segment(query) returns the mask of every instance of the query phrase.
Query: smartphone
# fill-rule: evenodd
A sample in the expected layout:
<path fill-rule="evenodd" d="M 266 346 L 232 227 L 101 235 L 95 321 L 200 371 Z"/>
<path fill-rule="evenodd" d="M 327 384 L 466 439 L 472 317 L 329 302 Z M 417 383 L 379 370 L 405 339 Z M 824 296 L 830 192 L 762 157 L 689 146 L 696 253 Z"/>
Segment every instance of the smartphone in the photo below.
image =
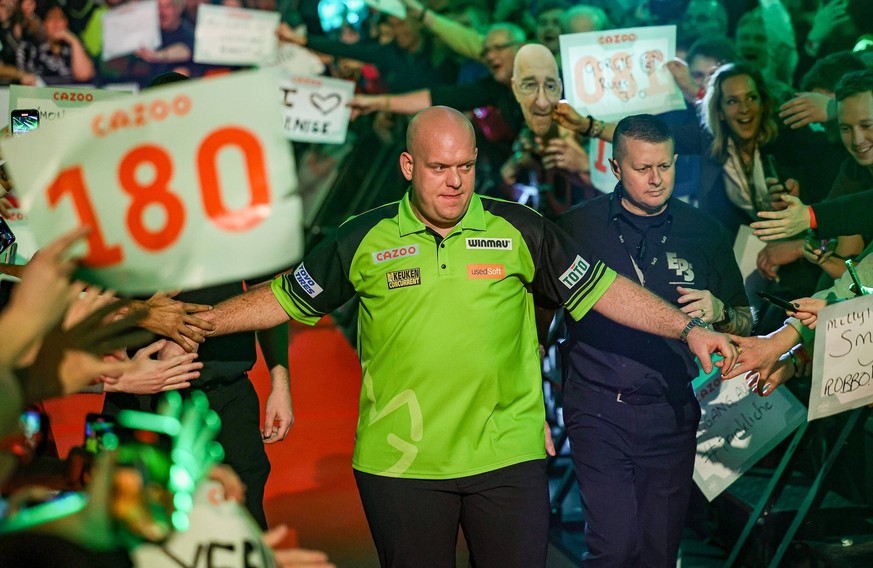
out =
<path fill-rule="evenodd" d="M 853 284 L 850 288 L 856 296 L 866 295 L 870 293 L 870 289 L 866 287 L 862 284 L 855 268 L 854 263 L 851 259 L 848 259 L 844 262 L 853 281 Z"/>
<path fill-rule="evenodd" d="M 756 291 L 757 296 L 769 303 L 782 309 L 788 312 L 796 312 L 798 308 L 788 301 L 778 297 L 772 295 L 766 292 L 762 291 Z"/>
<path fill-rule="evenodd" d="M 21 136 L 31 132 L 39 126 L 39 113 L 38 109 L 16 109 L 11 112 L 11 125 L 13 136 Z"/>
<path fill-rule="evenodd" d="M 4 218 L 0 217 L 0 255 L 15 242 L 16 238 L 14 234 Z"/>
<path fill-rule="evenodd" d="M 780 180 L 778 172 L 776 168 L 775 158 L 771 153 L 765 156 L 766 162 L 766 176 L 774 179 Z"/>
<path fill-rule="evenodd" d="M 84 447 L 87 452 L 95 454 L 103 450 L 115 450 L 118 446 L 118 438 L 115 432 L 116 426 L 116 420 L 114 416 L 96 413 L 90 413 L 86 415 Z"/>

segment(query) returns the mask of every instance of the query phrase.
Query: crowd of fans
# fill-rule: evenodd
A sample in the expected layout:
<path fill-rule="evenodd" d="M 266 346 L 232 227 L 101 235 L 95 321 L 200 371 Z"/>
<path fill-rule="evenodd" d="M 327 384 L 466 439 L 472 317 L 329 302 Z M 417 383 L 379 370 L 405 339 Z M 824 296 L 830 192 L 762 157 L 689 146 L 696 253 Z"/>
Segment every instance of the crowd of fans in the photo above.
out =
<path fill-rule="evenodd" d="M 817 202 L 873 189 L 873 3 L 861 0 L 591 0 L 584 3 L 510 0 L 405 0 L 406 19 L 371 11 L 360 18 L 349 9 L 339 27 L 324 30 L 316 1 L 224 0 L 223 5 L 281 12 L 276 42 L 300 45 L 318 54 L 328 75 L 356 82 L 350 138 L 341 150 L 296 146 L 301 176 L 323 181 L 342 158 L 372 150 L 355 144 L 356 136 L 371 130 L 385 143 L 396 143 L 409 116 L 433 105 L 446 105 L 470 114 L 479 144 L 477 192 L 527 203 L 552 219 L 599 192 L 591 183 L 589 141 L 610 140 L 614 126 L 561 103 L 561 81 L 529 87 L 513 81 L 514 56 L 525 43 L 541 43 L 561 62 L 559 37 L 564 34 L 653 25 L 677 25 L 677 60 L 667 64 L 688 106 L 664 116 L 673 128 L 680 163 L 676 193 L 720 221 L 732 235 L 752 222 L 769 240 L 756 260 L 761 288 L 797 303 L 794 317 L 783 327 L 784 311 L 751 299 L 757 334 L 775 337 L 758 364 L 760 395 L 810 369 L 802 343 L 810 341 L 816 313 L 834 299 L 852 297 L 844 261 L 863 258 L 870 249 L 870 223 L 861 218 L 845 231 L 829 226 L 827 235 L 815 233 Z M 27 486 L 32 448 L 17 434 L 22 410 L 44 399 L 79 392 L 99 381 L 111 390 L 145 394 L 195 387 L 200 365 L 193 354 L 160 361 L 157 355 L 169 341 L 188 347 L 189 325 L 204 306 L 172 303 L 165 295 L 135 303 L 70 281 L 75 262 L 69 252 L 85 233 L 77 230 L 41 250 L 26 266 L 5 266 L 2 271 L 20 278 L 0 314 L 1 434 L 10 435 L 0 455 L 0 477 L 9 487 Z M 147 83 L 155 76 L 172 71 L 193 77 L 234 70 L 193 63 L 198 0 L 157 0 L 162 46 L 106 61 L 102 60 L 102 14 L 129 0 L 67 0 L 0 0 L 0 79 L 25 85 Z M 48 517 L 42 531 L 101 554 L 116 552 L 121 540 L 106 523 L 107 542 L 97 542 Z M 302 551 L 279 551 L 288 566 L 328 566 L 324 555 Z M 85 479 L 106 480 L 98 474 L 71 477 L 66 466 L 54 474 L 54 489 L 81 490 Z M 27 542 L 0 537 L 0 555 Z M 218 473 L 229 494 L 236 494 L 232 474 Z M 5 511 L 8 519 L 28 509 L 20 500 Z M 104 518 L 94 513 L 94 498 L 89 508 L 76 510 L 84 518 Z M 124 467 L 98 461 L 97 468 L 119 471 Z M 152 344 L 143 328 L 166 337 Z M 29 502 L 43 504 L 49 496 L 28 496 Z M 789 233 L 778 227 L 791 221 Z"/>

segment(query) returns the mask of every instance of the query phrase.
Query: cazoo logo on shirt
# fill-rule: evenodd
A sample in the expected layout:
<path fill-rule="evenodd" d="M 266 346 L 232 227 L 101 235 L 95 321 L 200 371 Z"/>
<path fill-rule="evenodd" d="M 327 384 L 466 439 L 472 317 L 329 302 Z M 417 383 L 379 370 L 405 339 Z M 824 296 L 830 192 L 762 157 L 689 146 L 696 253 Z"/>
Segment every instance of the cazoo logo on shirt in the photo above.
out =
<path fill-rule="evenodd" d="M 374 252 L 372 253 L 373 261 L 376 264 L 395 259 L 419 255 L 419 248 L 415 245 L 411 245 Z"/>
<path fill-rule="evenodd" d="M 294 272 L 294 276 L 296 281 L 311 298 L 314 298 L 322 292 L 323 290 L 308 273 L 302 262 Z"/>
<path fill-rule="evenodd" d="M 466 238 L 466 249 L 481 249 L 504 250 L 512 250 L 512 238 Z"/>

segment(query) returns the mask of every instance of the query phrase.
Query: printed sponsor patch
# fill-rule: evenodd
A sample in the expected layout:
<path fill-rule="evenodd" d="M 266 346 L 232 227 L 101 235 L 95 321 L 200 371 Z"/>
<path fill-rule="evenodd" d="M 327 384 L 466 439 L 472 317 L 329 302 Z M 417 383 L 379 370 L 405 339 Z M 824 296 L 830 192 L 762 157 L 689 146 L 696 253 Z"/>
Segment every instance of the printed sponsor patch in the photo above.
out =
<path fill-rule="evenodd" d="M 386 273 L 388 289 L 393 289 L 411 286 L 421 285 L 420 268 L 410 268 Z"/>
<path fill-rule="evenodd" d="M 294 272 L 294 276 L 296 281 L 311 298 L 314 298 L 322 292 L 323 290 L 309 274 L 308 274 L 302 262 Z"/>
<path fill-rule="evenodd" d="M 502 264 L 468 264 L 468 279 L 502 279 L 505 275 L 505 266 Z"/>
<path fill-rule="evenodd" d="M 582 278 L 590 266 L 588 262 L 580 256 L 577 255 L 573 263 L 559 278 L 562 283 L 569 289 L 572 289 Z"/>
<path fill-rule="evenodd" d="M 466 249 L 482 249 L 505 250 L 512 250 L 512 238 L 466 238 Z"/>
<path fill-rule="evenodd" d="M 414 245 L 410 245 L 408 246 L 400 247 L 374 252 L 372 254 L 374 264 L 376 264 L 395 259 L 403 258 L 411 256 L 416 256 L 420 254 L 419 246 Z"/>

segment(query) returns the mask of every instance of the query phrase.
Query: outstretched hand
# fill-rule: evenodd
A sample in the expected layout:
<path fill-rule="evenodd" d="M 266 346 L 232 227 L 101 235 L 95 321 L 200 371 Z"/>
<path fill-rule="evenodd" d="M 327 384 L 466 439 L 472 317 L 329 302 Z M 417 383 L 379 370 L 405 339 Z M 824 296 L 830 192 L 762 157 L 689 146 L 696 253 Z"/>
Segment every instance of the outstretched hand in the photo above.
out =
<path fill-rule="evenodd" d="M 758 211 L 758 216 L 766 220 L 750 223 L 754 233 L 764 241 L 769 241 L 787 238 L 806 230 L 810 227 L 810 216 L 808 207 L 802 203 L 798 197 L 787 194 L 782 194 L 781 199 L 789 204 L 783 211 Z"/>

